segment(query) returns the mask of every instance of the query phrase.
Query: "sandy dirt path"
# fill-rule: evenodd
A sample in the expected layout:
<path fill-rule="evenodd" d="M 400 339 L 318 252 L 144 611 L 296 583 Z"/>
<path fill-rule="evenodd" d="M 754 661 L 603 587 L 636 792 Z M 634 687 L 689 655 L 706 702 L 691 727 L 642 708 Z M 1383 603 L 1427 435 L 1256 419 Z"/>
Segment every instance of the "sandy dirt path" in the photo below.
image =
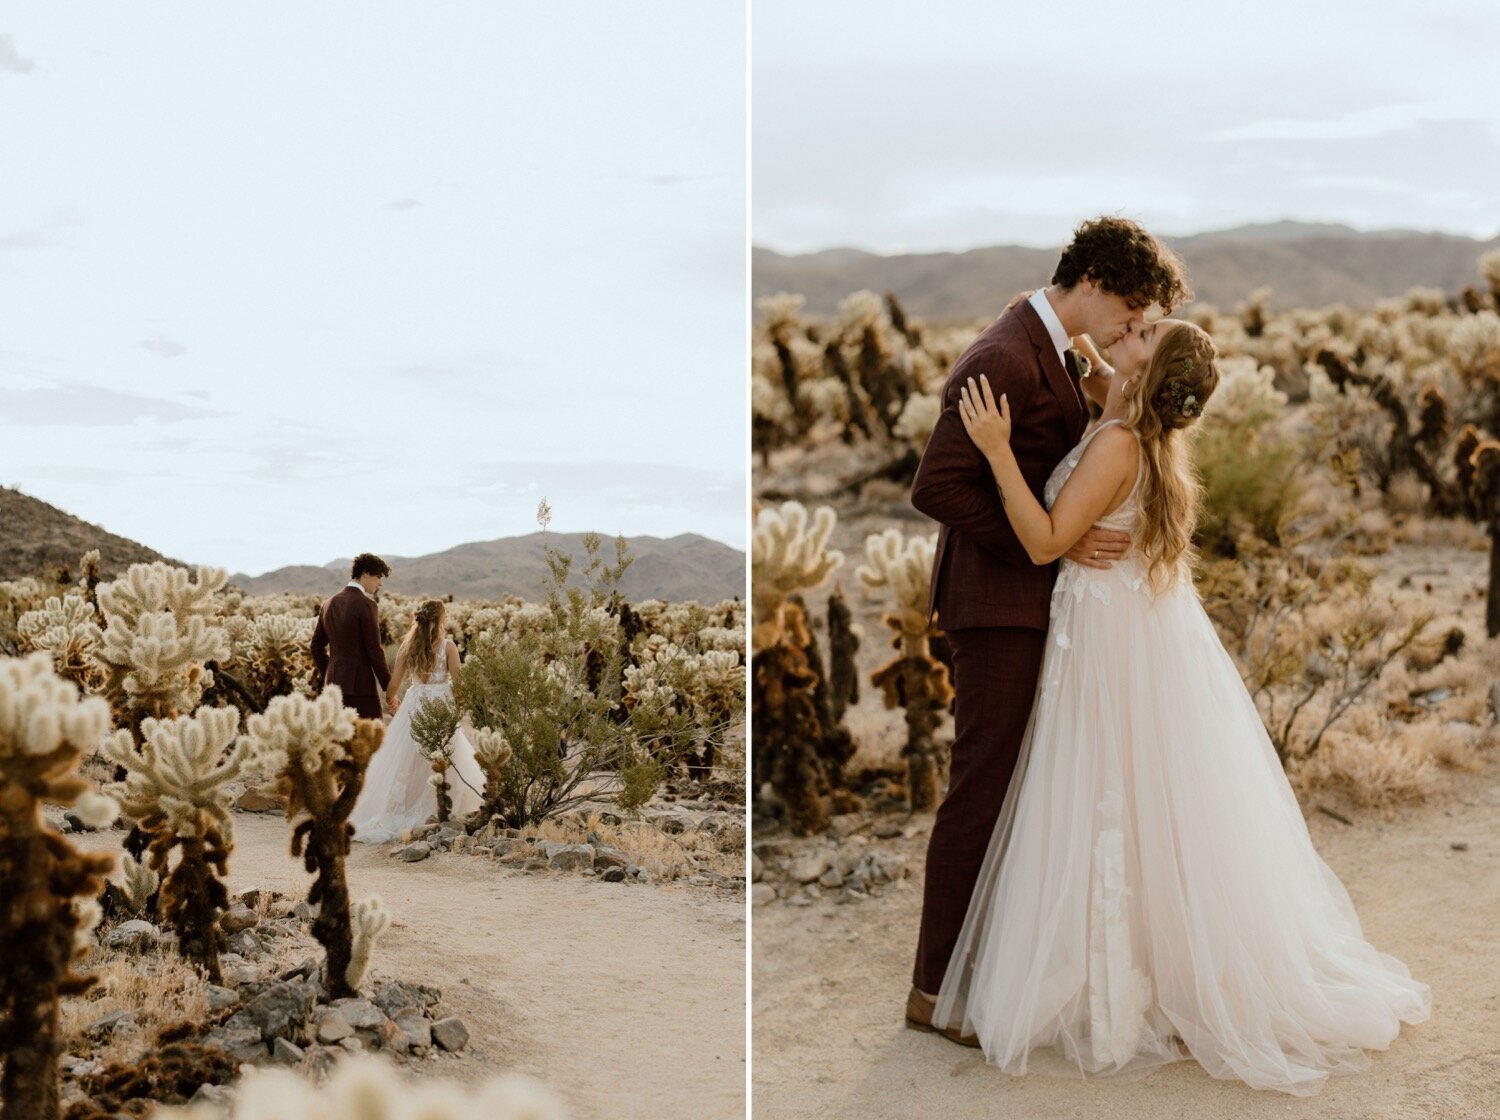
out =
<path fill-rule="evenodd" d="M 464 1019 L 472 1038 L 464 1053 L 422 1060 L 413 1069 L 474 1083 L 511 1069 L 537 1077 L 564 1097 L 577 1120 L 742 1117 L 745 1111 L 744 973 L 745 931 L 743 896 L 669 885 L 608 884 L 566 873 L 524 873 L 501 868 L 483 857 L 440 853 L 413 865 L 391 858 L 391 845 L 354 845 L 347 869 L 353 898 L 380 894 L 394 919 L 376 948 L 368 981 L 390 978 L 436 986 L 442 990 L 441 1011 Z M 268 888 L 301 897 L 311 879 L 288 853 L 290 829 L 279 817 L 236 814 L 229 889 Z M 119 847 L 121 832 L 89 836 L 91 847 Z"/>
<path fill-rule="evenodd" d="M 801 908 L 778 902 L 756 907 L 753 914 L 753 1114 L 762 1120 L 908 1117 L 1145 1120 L 1255 1120 L 1259 1118 L 1367 1120 L 1473 1120 L 1500 1115 L 1500 764 L 1476 775 L 1454 775 L 1444 794 L 1387 822 L 1370 812 L 1353 811 L 1351 827 L 1312 810 L 1308 824 L 1317 849 L 1349 889 L 1369 941 L 1406 962 L 1433 990 L 1433 1018 L 1403 1031 L 1388 1051 L 1373 1053 L 1372 1068 L 1352 1076 L 1332 1078 L 1317 1097 L 1300 1098 L 1213 1079 L 1193 1061 L 1173 1063 L 1132 1084 L 1086 1082 L 1037 1074 L 1013 1078 L 983 1063 L 981 1055 L 937 1036 L 904 1029 L 901 1022 L 920 910 L 921 861 L 931 816 L 914 817 L 908 838 L 887 842 L 910 858 L 917 874 L 870 901 L 842 906 L 825 899 Z M 1468 851 L 1453 850 L 1452 842 L 1468 842 Z"/>

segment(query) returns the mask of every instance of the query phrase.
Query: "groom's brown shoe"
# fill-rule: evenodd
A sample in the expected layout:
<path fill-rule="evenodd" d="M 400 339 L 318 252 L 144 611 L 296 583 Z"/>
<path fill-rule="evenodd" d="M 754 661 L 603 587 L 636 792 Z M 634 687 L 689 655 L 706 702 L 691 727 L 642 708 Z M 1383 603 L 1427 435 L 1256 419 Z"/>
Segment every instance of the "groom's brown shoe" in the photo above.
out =
<path fill-rule="evenodd" d="M 906 1004 L 905 1017 L 907 1026 L 912 1029 L 932 1031 L 962 1045 L 978 1048 L 980 1044 L 976 1034 L 961 1034 L 960 1028 L 935 1026 L 931 1021 L 936 1002 L 935 998 L 920 991 L 913 986 L 910 990 Z"/>

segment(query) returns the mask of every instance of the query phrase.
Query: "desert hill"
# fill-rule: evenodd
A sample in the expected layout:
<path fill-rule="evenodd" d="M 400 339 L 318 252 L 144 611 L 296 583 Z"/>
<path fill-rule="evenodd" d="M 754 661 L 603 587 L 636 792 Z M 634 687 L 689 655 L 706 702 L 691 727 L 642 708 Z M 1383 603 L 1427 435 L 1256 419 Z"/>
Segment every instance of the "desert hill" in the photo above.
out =
<path fill-rule="evenodd" d="M 540 597 L 546 572 L 541 532 L 522 536 L 463 544 L 441 552 L 419 557 L 384 556 L 393 570 L 384 587 L 396 593 L 493 600 L 510 593 L 534 600 Z M 696 534 L 683 534 L 669 538 L 646 536 L 626 537 L 633 562 L 622 580 L 622 590 L 633 601 L 656 598 L 674 601 L 695 600 L 707 604 L 744 595 L 745 553 Z M 230 580 L 250 593 L 288 592 L 328 594 L 337 590 L 348 578 L 350 559 L 342 558 L 320 566 L 296 565 L 252 577 L 237 573 Z M 583 533 L 546 533 L 547 543 L 573 556 L 575 572 L 584 564 Z M 611 563 L 614 556 L 613 538 L 605 536 L 600 555 Z"/>
<path fill-rule="evenodd" d="M 134 563 L 146 563 L 169 559 L 150 548 L 105 530 L 18 490 L 0 487 L 0 580 L 50 574 L 60 565 L 65 565 L 76 578 L 80 556 L 91 549 L 98 549 L 101 557 L 101 574 L 107 578 L 117 576 Z"/>
<path fill-rule="evenodd" d="M 1272 308 L 1317 307 L 1338 303 L 1364 307 L 1416 287 L 1438 288 L 1451 296 L 1467 285 L 1480 285 L 1477 263 L 1482 253 L 1500 247 L 1500 238 L 1484 241 L 1451 235 L 1402 230 L 1360 232 L 1346 226 L 1285 221 L 1164 239 L 1184 260 L 1198 301 L 1231 311 L 1258 287 L 1272 288 Z M 830 315 L 846 295 L 861 289 L 895 292 L 908 312 L 933 320 L 980 318 L 994 315 L 1015 292 L 1045 283 L 1056 263 L 1059 250 L 995 245 L 959 253 L 880 255 L 843 247 L 802 255 L 785 255 L 760 246 L 752 250 L 754 298 L 782 291 L 803 294 L 809 314 Z"/>
<path fill-rule="evenodd" d="M 101 551 L 101 572 L 107 579 L 119 575 L 132 563 L 177 562 L 137 542 L 118 536 L 18 490 L 0 487 L 0 580 L 48 574 L 64 563 L 76 577 L 79 557 L 91 548 Z M 537 600 L 546 570 L 540 532 L 523 536 L 464 544 L 430 555 L 416 557 L 384 556 L 393 568 L 387 589 L 403 594 L 450 595 L 460 599 L 497 599 L 508 593 Z M 666 538 L 643 536 L 626 538 L 633 561 L 622 582 L 626 596 L 635 601 L 654 598 L 710 604 L 744 594 L 746 559 L 744 552 L 694 533 Z M 342 558 L 323 565 L 293 565 L 257 576 L 234 574 L 229 580 L 253 595 L 281 591 L 327 595 L 337 590 L 347 579 L 351 559 Z M 547 533 L 547 543 L 573 555 L 575 572 L 583 565 L 582 533 Z M 614 538 L 602 535 L 601 554 L 607 562 L 614 558 Z"/>

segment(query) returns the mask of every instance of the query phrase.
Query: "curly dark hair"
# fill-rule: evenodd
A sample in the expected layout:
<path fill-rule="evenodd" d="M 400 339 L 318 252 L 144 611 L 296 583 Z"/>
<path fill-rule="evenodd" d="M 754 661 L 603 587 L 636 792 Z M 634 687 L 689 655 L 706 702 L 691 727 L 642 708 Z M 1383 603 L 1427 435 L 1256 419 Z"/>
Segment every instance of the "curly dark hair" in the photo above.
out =
<path fill-rule="evenodd" d="M 383 578 L 389 577 L 391 569 L 387 563 L 377 555 L 370 553 L 361 553 L 353 559 L 351 579 L 356 579 L 365 574 L 377 575 Z"/>
<path fill-rule="evenodd" d="M 1129 219 L 1105 216 L 1084 222 L 1075 229 L 1073 239 L 1063 251 L 1050 283 L 1070 289 L 1085 278 L 1091 278 L 1106 292 L 1124 297 L 1134 307 L 1143 308 L 1157 303 L 1166 315 L 1193 299 L 1180 259 L 1137 223 Z"/>

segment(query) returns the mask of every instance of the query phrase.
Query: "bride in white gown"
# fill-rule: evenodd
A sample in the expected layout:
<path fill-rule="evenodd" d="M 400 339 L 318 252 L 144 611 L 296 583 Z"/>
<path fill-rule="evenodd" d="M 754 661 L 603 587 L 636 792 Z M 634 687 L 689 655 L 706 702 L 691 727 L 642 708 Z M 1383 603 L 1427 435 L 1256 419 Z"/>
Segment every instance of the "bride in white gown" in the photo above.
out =
<path fill-rule="evenodd" d="M 1107 570 L 1090 570 L 1063 559 L 1052 599 L 1049 638 L 1026 738 L 933 1013 L 933 1024 L 976 1035 L 988 1061 L 1013 1074 L 1025 1073 L 1032 1050 L 1056 1048 L 1047 1069 L 1074 1076 L 1134 1075 L 1165 1063 L 1193 1057 L 1212 1075 L 1301 1096 L 1317 1093 L 1330 1074 L 1362 1070 L 1408 1024 L 1430 1017 L 1431 988 L 1365 940 L 1349 894 L 1312 845 L 1301 810 L 1252 700 L 1199 601 L 1188 567 L 1197 496 L 1181 443 L 1218 381 L 1212 341 L 1193 324 L 1163 319 L 1136 331 L 1111 349 L 1117 366 L 1102 421 L 1056 468 L 1044 490 L 1050 514 L 1028 489 L 1009 450 L 1009 403 L 971 380 L 960 405 L 967 430 L 991 462 L 1011 525 L 1035 562 L 1050 562 L 1095 522 L 1133 534 L 1132 553 Z"/>
<path fill-rule="evenodd" d="M 460 669 L 457 650 L 444 634 L 445 606 L 440 600 L 424 600 L 400 646 L 387 691 L 388 704 L 395 713 L 368 768 L 363 787 L 350 818 L 357 841 L 381 842 L 401 837 L 436 813 L 437 801 L 431 762 L 424 757 L 411 733 L 412 716 L 428 699 L 453 700 L 451 677 Z M 447 776 L 452 805 L 451 816 L 456 820 L 480 807 L 484 780 L 471 743 L 460 727 L 452 744 L 452 760 Z M 397 699 L 401 685 L 410 680 L 404 696 Z"/>

